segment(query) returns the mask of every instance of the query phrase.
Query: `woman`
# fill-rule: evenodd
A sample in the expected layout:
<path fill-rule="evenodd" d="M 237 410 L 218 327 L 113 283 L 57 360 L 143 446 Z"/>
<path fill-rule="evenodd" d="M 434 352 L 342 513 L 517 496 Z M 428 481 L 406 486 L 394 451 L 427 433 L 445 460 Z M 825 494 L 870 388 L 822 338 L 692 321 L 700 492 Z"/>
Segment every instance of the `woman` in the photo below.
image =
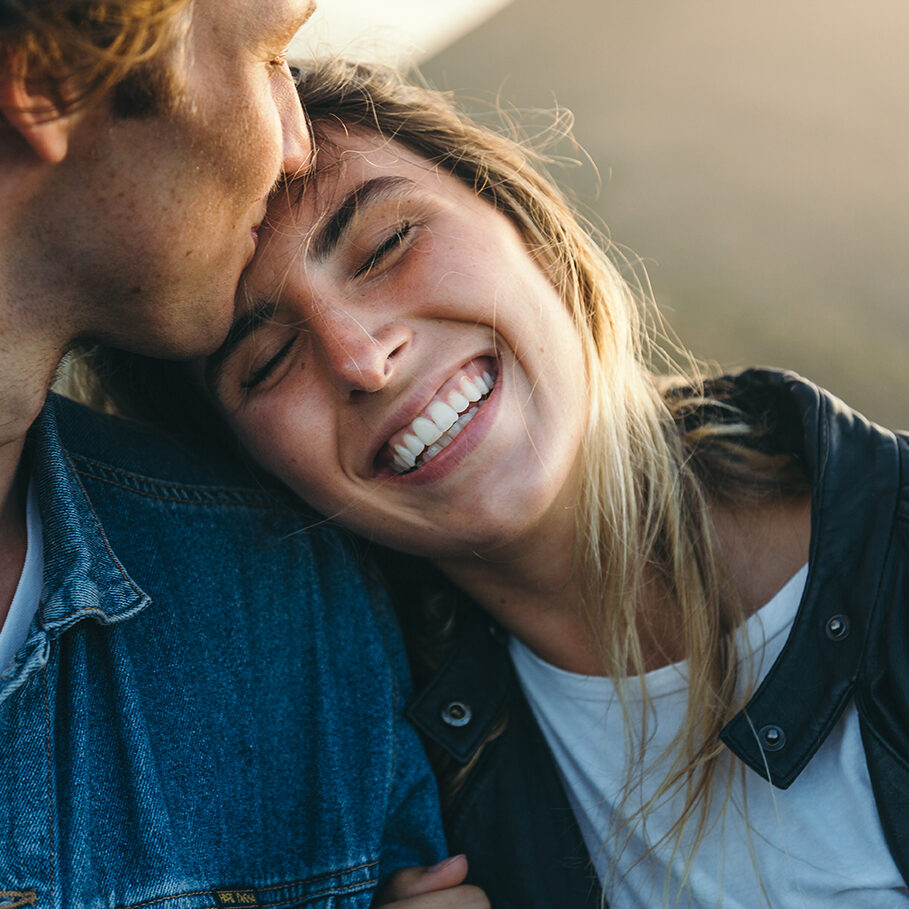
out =
<path fill-rule="evenodd" d="M 758 370 L 723 380 L 657 379 L 633 295 L 526 149 L 464 119 L 444 98 L 381 69 L 332 63 L 317 67 L 300 86 L 318 150 L 313 171 L 275 200 L 226 345 L 195 372 L 222 420 L 258 463 L 324 515 L 374 542 L 417 558 L 379 556 L 399 593 L 418 680 L 424 685 L 410 709 L 437 760 L 452 850 L 467 852 L 473 877 L 497 906 L 798 905 L 903 906 L 907 900 L 909 756 L 906 644 L 908 491 L 898 465 L 909 457 L 909 440 L 875 428 L 824 392 L 790 374 Z"/>

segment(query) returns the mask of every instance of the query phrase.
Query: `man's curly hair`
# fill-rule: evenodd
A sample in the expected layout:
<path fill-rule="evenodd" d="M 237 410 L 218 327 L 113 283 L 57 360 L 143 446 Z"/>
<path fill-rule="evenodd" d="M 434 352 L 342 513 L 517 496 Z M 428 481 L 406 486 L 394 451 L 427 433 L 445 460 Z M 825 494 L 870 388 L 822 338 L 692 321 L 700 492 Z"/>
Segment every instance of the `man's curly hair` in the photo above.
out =
<path fill-rule="evenodd" d="M 32 84 L 39 85 L 55 105 L 47 113 L 66 112 L 87 105 L 113 91 L 113 111 L 122 116 L 140 116 L 153 112 L 168 95 L 162 88 L 160 66 L 156 66 L 161 53 L 179 38 L 194 0 L 0 0 L 0 63 L 4 68 L 4 79 L 13 72 L 26 75 Z"/>

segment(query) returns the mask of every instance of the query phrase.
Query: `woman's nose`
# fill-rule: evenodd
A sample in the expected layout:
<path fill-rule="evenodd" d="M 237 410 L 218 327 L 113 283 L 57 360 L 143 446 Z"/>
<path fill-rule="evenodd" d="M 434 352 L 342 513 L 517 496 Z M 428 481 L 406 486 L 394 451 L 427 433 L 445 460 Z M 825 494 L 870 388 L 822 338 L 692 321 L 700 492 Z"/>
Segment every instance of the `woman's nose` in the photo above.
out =
<path fill-rule="evenodd" d="M 319 341 L 335 382 L 347 396 L 356 391 L 375 392 L 387 385 L 394 375 L 397 360 L 411 340 L 411 331 L 407 326 L 398 322 L 383 321 L 379 327 L 369 326 L 348 309 L 322 313 L 319 320 Z"/>

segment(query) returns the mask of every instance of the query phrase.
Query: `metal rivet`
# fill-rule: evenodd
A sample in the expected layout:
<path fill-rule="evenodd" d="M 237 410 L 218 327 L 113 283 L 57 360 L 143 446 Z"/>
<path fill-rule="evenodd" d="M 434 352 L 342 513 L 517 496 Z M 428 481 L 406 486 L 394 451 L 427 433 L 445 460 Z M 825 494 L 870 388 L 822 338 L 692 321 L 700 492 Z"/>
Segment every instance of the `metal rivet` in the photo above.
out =
<path fill-rule="evenodd" d="M 460 727 L 470 723 L 472 716 L 472 711 L 468 705 L 459 701 L 452 701 L 443 706 L 441 713 L 442 720 L 447 724 L 454 727 Z"/>
<path fill-rule="evenodd" d="M 849 635 L 850 629 L 850 622 L 848 616 L 841 614 L 836 614 L 827 620 L 825 627 L 825 632 L 828 638 L 833 641 L 840 641 L 844 639 Z"/>
<path fill-rule="evenodd" d="M 507 641 L 507 634 L 501 626 L 494 622 L 491 622 L 488 626 L 488 632 L 495 641 L 499 643 L 503 643 Z"/>
<path fill-rule="evenodd" d="M 770 724 L 763 727 L 759 730 L 759 737 L 764 750 L 769 751 L 776 751 L 783 748 L 786 742 L 786 737 L 784 731 L 777 725 Z"/>

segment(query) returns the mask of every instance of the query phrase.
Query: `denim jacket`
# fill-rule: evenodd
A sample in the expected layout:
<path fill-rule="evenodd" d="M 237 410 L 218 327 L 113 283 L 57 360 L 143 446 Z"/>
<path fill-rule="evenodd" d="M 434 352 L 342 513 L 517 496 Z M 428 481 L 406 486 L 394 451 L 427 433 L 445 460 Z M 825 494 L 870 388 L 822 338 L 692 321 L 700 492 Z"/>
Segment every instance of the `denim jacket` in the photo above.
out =
<path fill-rule="evenodd" d="M 792 784 L 831 731 L 849 700 L 855 698 L 873 792 L 885 838 L 898 870 L 909 883 L 909 435 L 876 427 L 828 393 L 791 373 L 751 369 L 729 381 L 734 400 L 743 410 L 769 418 L 765 450 L 795 455 L 810 481 L 812 501 L 810 568 L 805 591 L 784 650 L 748 704 L 722 731 L 722 741 L 742 762 L 783 790 Z M 603 905 L 600 887 L 547 744 L 522 693 L 505 646 L 506 636 L 473 605 L 461 604 L 456 647 L 438 673 L 421 688 L 408 711 L 430 745 L 459 764 L 476 763 L 446 810 L 445 824 L 452 852 L 465 851 L 470 862 L 470 881 L 485 889 L 494 909 L 598 909 Z"/>
<path fill-rule="evenodd" d="M 215 469 L 144 430 L 51 396 L 30 437 L 27 455 L 39 489 L 46 563 L 41 603 L 27 640 L 0 683 L 0 906 L 214 909 L 218 907 L 368 907 L 379 880 L 400 866 L 433 862 L 445 854 L 433 779 L 415 734 L 401 719 L 408 678 L 392 617 L 368 590 L 343 540 L 268 494 L 241 471 Z"/>

